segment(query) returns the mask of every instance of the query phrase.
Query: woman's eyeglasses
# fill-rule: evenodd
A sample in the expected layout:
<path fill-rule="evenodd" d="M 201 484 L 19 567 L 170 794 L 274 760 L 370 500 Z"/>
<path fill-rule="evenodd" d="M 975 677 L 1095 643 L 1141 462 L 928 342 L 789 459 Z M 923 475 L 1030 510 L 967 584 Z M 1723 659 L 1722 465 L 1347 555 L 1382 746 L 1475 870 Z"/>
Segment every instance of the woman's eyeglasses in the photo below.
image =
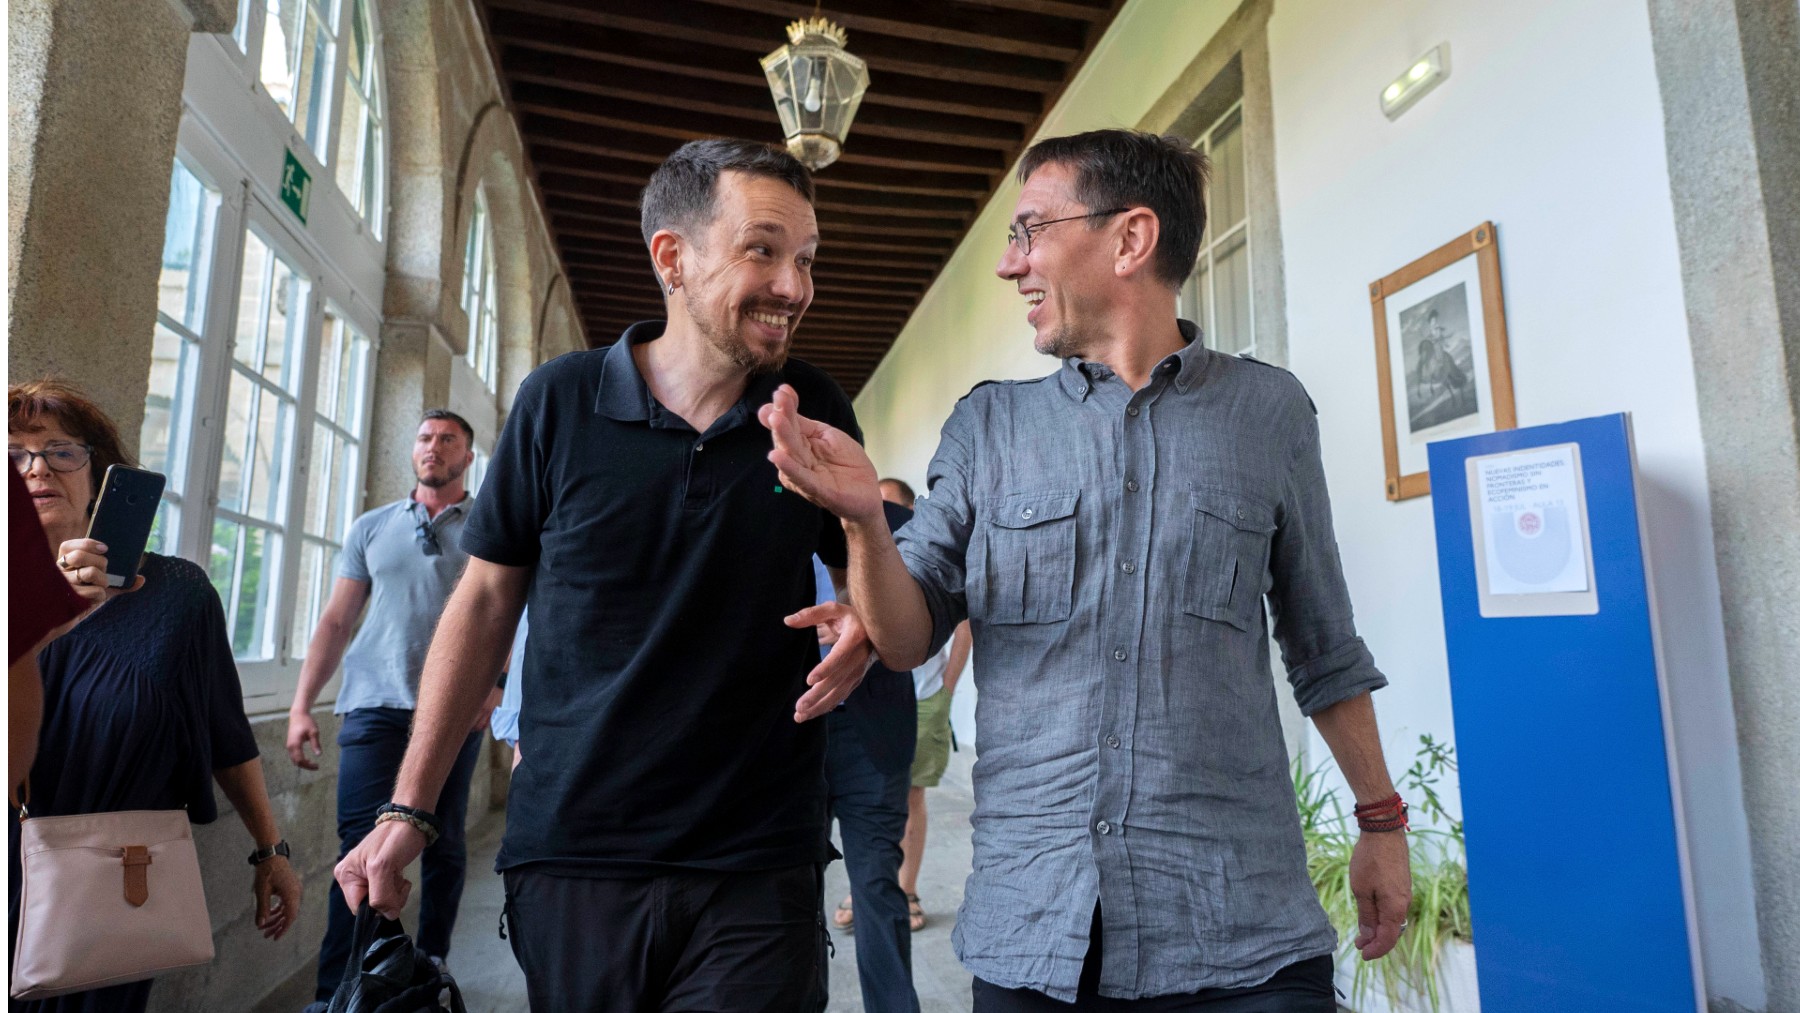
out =
<path fill-rule="evenodd" d="M 93 448 L 84 444 L 54 444 L 39 452 L 17 447 L 9 447 L 8 456 L 14 468 L 22 475 L 32 470 L 32 458 L 41 458 L 50 470 L 59 473 L 69 473 L 77 471 L 89 463 Z"/>

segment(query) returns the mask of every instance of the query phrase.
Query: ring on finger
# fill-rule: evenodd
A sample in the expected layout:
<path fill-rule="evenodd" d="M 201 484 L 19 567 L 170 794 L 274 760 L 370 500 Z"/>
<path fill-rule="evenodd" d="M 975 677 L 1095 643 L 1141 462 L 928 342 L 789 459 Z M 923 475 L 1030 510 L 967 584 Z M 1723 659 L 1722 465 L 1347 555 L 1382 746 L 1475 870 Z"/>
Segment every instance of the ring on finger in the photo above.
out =
<path fill-rule="evenodd" d="M 58 567 L 64 571 L 69 571 L 71 568 L 66 559 L 66 555 L 59 555 L 57 561 Z"/>

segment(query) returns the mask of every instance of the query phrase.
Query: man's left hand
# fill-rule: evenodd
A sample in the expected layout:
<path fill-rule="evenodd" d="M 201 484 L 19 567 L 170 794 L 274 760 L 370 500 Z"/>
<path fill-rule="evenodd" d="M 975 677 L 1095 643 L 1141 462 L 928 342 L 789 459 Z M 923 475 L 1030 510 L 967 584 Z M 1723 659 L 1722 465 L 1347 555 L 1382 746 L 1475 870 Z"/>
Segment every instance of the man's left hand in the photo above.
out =
<path fill-rule="evenodd" d="M 471 733 L 485 729 L 489 726 L 492 714 L 503 701 L 503 690 L 496 686 L 489 693 L 477 715 L 476 719 L 470 729 Z"/>
<path fill-rule="evenodd" d="M 828 713 L 857 688 L 874 659 L 873 649 L 859 616 L 849 607 L 837 602 L 825 602 L 786 617 L 785 624 L 796 629 L 812 626 L 827 628 L 835 635 L 834 644 L 829 654 L 808 674 L 807 683 L 811 687 L 796 703 L 795 722 L 804 722 Z"/>
<path fill-rule="evenodd" d="M 1393 948 L 1406 924 L 1411 898 L 1410 866 L 1406 836 L 1403 831 L 1361 834 L 1354 847 L 1349 870 L 1351 887 L 1358 906 L 1359 930 L 1355 944 L 1365 961 L 1379 959 Z"/>

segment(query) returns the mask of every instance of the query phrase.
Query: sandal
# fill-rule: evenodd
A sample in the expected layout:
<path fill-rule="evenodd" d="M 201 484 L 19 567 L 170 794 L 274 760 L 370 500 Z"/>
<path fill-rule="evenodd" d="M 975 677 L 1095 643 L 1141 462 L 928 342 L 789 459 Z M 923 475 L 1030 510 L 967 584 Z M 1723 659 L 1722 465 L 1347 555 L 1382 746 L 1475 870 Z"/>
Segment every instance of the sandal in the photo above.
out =
<path fill-rule="evenodd" d="M 851 897 L 846 896 L 837 906 L 833 916 L 833 923 L 839 928 L 846 932 L 854 932 L 854 917 Z"/>
<path fill-rule="evenodd" d="M 917 932 L 923 929 L 927 923 L 927 918 L 922 909 L 918 895 L 907 893 L 909 924 L 910 931 Z"/>

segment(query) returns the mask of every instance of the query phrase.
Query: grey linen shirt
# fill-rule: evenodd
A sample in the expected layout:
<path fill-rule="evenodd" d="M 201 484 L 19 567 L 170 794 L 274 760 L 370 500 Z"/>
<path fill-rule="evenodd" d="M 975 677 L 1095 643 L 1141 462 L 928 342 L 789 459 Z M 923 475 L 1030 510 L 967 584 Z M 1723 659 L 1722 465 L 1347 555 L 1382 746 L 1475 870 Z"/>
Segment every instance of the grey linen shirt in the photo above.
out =
<path fill-rule="evenodd" d="M 915 518 L 898 536 L 902 557 L 925 594 L 937 650 L 964 616 L 972 620 L 979 738 L 974 774 L 973 867 L 953 935 L 958 954 L 971 973 L 1002 987 L 1036 989 L 1064 1002 L 1075 999 L 1096 901 L 1104 914 L 1101 995 L 1133 998 L 1257 984 L 1292 962 L 1333 952 L 1335 937 L 1312 890 L 1278 716 L 1263 604 L 1266 594 L 1294 695 L 1306 714 L 1386 684 L 1355 629 L 1333 533 L 1314 411 L 1300 383 L 1283 369 L 1206 350 L 1184 320 L 1185 347 L 1159 364 L 1144 389 L 1133 392 L 1106 367 L 1072 358 L 1048 378 L 980 385 L 959 403 L 945 426 Z"/>

